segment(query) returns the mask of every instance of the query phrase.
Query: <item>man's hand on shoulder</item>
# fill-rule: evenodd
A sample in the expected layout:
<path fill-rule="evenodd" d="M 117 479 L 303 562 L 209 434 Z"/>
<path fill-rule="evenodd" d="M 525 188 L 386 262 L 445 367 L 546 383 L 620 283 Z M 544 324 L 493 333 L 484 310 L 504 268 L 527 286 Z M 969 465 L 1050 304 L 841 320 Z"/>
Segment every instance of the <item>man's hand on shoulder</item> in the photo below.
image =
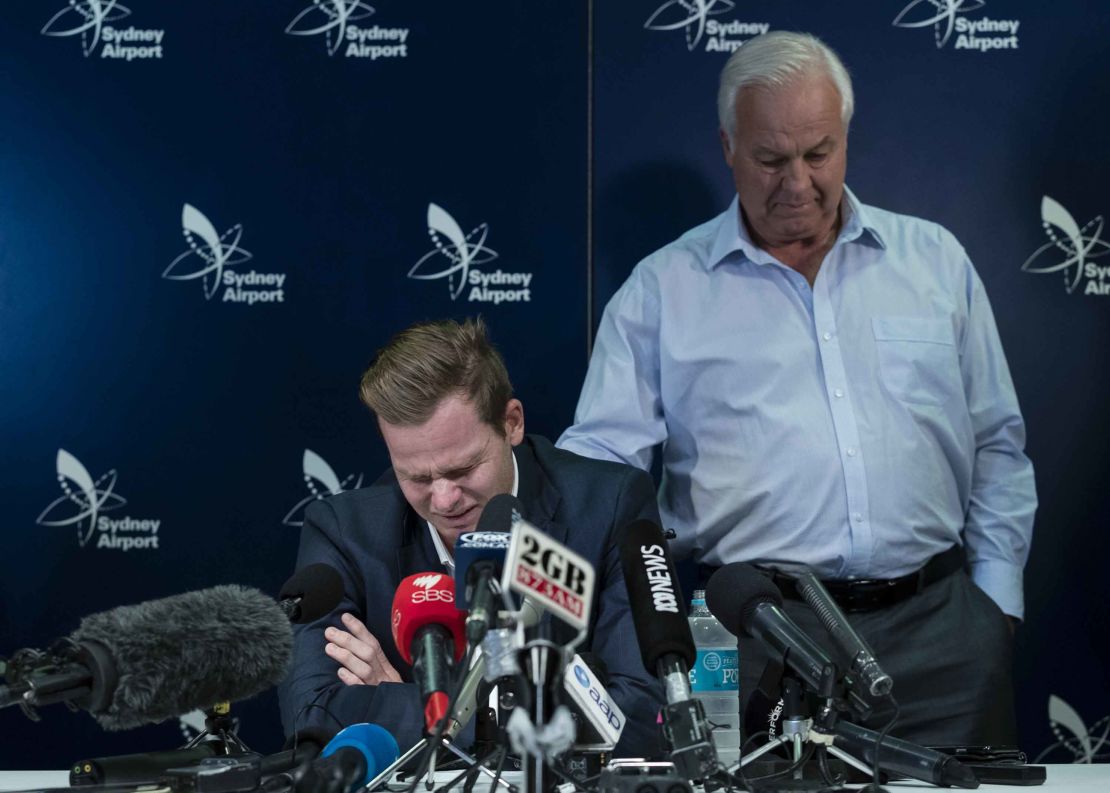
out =
<path fill-rule="evenodd" d="M 375 685 L 385 682 L 402 683 L 401 677 L 386 657 L 378 641 L 360 620 L 348 613 L 341 616 L 347 631 L 330 626 L 325 632 L 325 637 L 328 641 L 324 652 L 339 663 L 338 678 L 347 685 Z"/>

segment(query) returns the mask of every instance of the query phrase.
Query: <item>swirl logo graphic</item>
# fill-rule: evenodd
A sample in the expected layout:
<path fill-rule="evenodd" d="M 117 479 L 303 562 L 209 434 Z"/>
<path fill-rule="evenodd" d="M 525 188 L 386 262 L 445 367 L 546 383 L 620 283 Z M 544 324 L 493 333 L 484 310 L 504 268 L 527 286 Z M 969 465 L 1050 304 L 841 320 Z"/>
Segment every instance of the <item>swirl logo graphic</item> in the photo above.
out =
<path fill-rule="evenodd" d="M 113 468 L 94 481 L 85 466 L 71 453 L 59 448 L 56 459 L 57 478 L 63 494 L 49 504 L 37 518 L 36 523 L 43 526 L 62 526 L 77 525 L 79 544 L 83 548 L 90 538 L 96 525 L 98 514 L 120 508 L 126 504 L 126 500 L 113 492 L 118 474 Z M 87 526 L 82 525 L 87 519 Z"/>
<path fill-rule="evenodd" d="M 457 299 L 468 283 L 471 266 L 495 260 L 499 255 L 485 245 L 489 225 L 481 223 L 467 234 L 463 233 L 461 227 L 447 211 L 431 202 L 427 212 L 428 232 L 434 244 L 433 248 L 416 262 L 408 273 L 408 278 L 420 280 L 436 280 L 446 277 L 452 300 Z M 439 257 L 445 258 L 449 263 L 444 267 Z"/>
<path fill-rule="evenodd" d="M 1056 695 L 1050 695 L 1048 703 L 1048 718 L 1057 742 L 1044 749 L 1032 762 L 1041 763 L 1047 756 L 1060 749 L 1065 749 L 1072 754 L 1071 762 L 1087 764 L 1097 762 L 1105 762 L 1110 756 L 1110 752 L 1102 751 L 1104 747 L 1110 747 L 1110 716 L 1104 717 L 1088 728 L 1083 719 L 1071 705 Z"/>
<path fill-rule="evenodd" d="M 958 14 L 965 14 L 985 7 L 985 0 L 912 0 L 898 15 L 891 24 L 896 27 L 909 28 L 922 28 L 934 25 L 937 48 L 941 48 L 947 43 L 953 32 Z M 916 11 L 921 18 L 913 18 Z"/>
<path fill-rule="evenodd" d="M 189 712 L 179 717 L 178 724 L 184 739 L 187 742 L 191 741 L 206 729 L 206 715 L 203 711 L 198 709 Z"/>
<path fill-rule="evenodd" d="M 221 283 L 224 268 L 251 260 L 252 254 L 238 246 L 243 230 L 241 224 L 236 224 L 220 235 L 207 217 L 191 204 L 184 203 L 182 213 L 183 234 L 190 247 L 174 259 L 161 275 L 164 279 L 181 281 L 202 279 L 206 299 L 211 299 Z M 204 263 L 198 268 L 193 260 L 194 255 Z"/>
<path fill-rule="evenodd" d="M 644 24 L 644 29 L 655 31 L 672 31 L 684 28 L 688 51 L 694 51 L 705 33 L 708 16 L 724 14 L 734 9 L 734 3 L 730 0 L 669 0 L 654 11 Z"/>
<path fill-rule="evenodd" d="M 367 18 L 375 13 L 374 8 L 359 0 L 313 0 L 312 4 L 298 13 L 285 29 L 285 34 L 302 36 L 324 35 L 329 55 L 334 55 L 346 37 L 348 23 Z"/>
<path fill-rule="evenodd" d="M 1110 253 L 1110 245 L 1100 238 L 1103 227 L 1103 216 L 1097 216 L 1081 227 L 1060 203 L 1045 194 L 1041 203 L 1042 225 L 1050 240 L 1032 254 L 1021 266 L 1021 271 L 1037 274 L 1063 272 L 1066 292 L 1073 293 L 1085 274 L 1089 280 L 1085 293 L 1108 294 L 1102 280 L 1110 276 L 1110 267 L 1099 267 L 1087 260 L 1098 258 Z"/>
<path fill-rule="evenodd" d="M 302 463 L 304 479 L 310 494 L 296 504 L 283 519 L 283 525 L 300 528 L 303 524 L 303 512 L 310 503 L 343 492 L 348 489 L 356 489 L 362 486 L 362 475 L 360 474 L 352 486 L 348 487 L 355 478 L 353 474 L 340 481 L 333 469 L 320 455 L 307 448 L 304 451 Z"/>
<path fill-rule="evenodd" d="M 48 36 L 64 37 L 81 35 L 83 55 L 87 58 L 100 41 L 102 27 L 105 22 L 112 22 L 125 18 L 131 14 L 130 10 L 113 0 L 70 0 L 69 5 L 57 12 L 42 28 L 41 33 Z"/>
<path fill-rule="evenodd" d="M 421 588 L 428 590 L 435 586 L 444 576 L 441 574 L 429 574 L 415 578 L 412 582 L 412 586 Z"/>

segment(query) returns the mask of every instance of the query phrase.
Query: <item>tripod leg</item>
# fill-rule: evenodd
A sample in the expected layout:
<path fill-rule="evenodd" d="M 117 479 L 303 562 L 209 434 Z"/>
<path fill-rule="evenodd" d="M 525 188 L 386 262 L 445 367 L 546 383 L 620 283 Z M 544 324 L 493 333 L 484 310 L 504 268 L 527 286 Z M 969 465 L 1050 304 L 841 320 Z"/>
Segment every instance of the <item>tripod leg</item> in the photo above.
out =
<path fill-rule="evenodd" d="M 837 747 L 829 745 L 827 748 L 828 753 L 859 770 L 864 773 L 869 777 L 874 777 L 874 770 L 865 763 L 850 755 L 846 752 Z"/>
<path fill-rule="evenodd" d="M 427 744 L 427 738 L 422 738 L 396 760 L 371 780 L 367 784 L 359 793 L 369 793 L 384 782 L 388 781 L 396 770 L 419 754 L 424 749 Z"/>
<path fill-rule="evenodd" d="M 474 766 L 479 772 L 497 781 L 497 783 L 506 789 L 510 789 L 511 785 L 503 779 L 497 776 L 468 753 L 456 746 L 449 740 L 445 738 L 442 743 L 446 748 L 460 758 Z"/>
<path fill-rule="evenodd" d="M 741 759 L 740 766 L 745 766 L 756 759 L 791 740 L 789 736 L 780 735 L 772 741 L 762 746 L 754 752 L 744 755 Z"/>

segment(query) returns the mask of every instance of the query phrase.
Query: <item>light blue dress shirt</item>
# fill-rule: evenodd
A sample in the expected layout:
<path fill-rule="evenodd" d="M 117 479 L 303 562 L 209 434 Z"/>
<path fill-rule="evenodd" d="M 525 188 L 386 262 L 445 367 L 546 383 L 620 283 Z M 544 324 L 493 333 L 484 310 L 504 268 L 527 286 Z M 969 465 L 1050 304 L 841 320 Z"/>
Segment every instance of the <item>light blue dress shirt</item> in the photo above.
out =
<path fill-rule="evenodd" d="M 790 571 L 806 564 L 822 578 L 891 578 L 913 572 L 957 541 L 965 545 L 974 581 L 1009 615 L 1023 617 L 1022 571 L 1029 552 L 1036 499 L 1032 465 L 1023 452 L 1026 433 L 988 298 L 962 246 L 938 224 L 863 205 L 845 188 L 841 232 L 810 287 L 804 277 L 752 243 L 734 200 L 727 211 L 643 260 L 606 307 L 574 420 L 557 445 L 584 455 L 650 468 L 655 449 L 662 444 L 661 516 L 677 533 L 676 552 L 712 566 L 747 560 Z"/>

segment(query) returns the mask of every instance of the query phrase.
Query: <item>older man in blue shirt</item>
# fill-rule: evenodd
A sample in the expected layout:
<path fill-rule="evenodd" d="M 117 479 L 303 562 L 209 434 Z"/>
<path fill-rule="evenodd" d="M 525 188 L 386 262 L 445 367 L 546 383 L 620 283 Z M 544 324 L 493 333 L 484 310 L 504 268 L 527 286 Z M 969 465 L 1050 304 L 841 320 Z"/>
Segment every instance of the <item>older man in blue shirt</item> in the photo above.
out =
<path fill-rule="evenodd" d="M 738 194 L 726 211 L 643 260 L 606 308 L 574 421 L 558 445 L 586 455 L 650 467 L 657 447 L 662 447 L 661 515 L 677 531 L 676 550 L 710 567 L 747 560 L 767 569 L 788 597 L 795 595 L 790 576 L 808 567 L 827 583 L 892 676 L 903 714 L 894 732 L 927 744 L 1016 742 L 1010 669 L 1012 623 L 1023 616 L 1022 573 L 1029 549 L 1036 499 L 1031 461 L 1024 455 L 1024 425 L 985 289 L 960 243 L 940 225 L 862 204 L 844 184 L 853 98 L 850 79 L 835 53 L 811 35 L 772 32 L 746 44 L 730 58 L 722 73 L 718 104 L 723 148 Z M 742 697 L 749 695 L 768 656 L 758 643 L 741 641 Z M 828 637 L 805 605 L 788 599 L 788 612 L 820 641 Z"/>

